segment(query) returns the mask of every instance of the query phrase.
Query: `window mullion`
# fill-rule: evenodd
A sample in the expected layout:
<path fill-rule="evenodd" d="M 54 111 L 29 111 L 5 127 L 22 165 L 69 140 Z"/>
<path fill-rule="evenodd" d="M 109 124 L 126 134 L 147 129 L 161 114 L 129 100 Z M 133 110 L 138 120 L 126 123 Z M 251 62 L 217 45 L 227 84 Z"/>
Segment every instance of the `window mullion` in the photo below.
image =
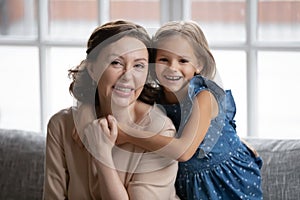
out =
<path fill-rule="evenodd" d="M 170 19 L 170 1 L 168 0 L 160 0 L 160 23 L 163 24 L 169 21 Z"/>
<path fill-rule="evenodd" d="M 97 1 L 98 5 L 98 24 L 100 25 L 105 23 L 109 21 L 110 19 L 110 1 L 106 0 L 99 0 Z"/>
<path fill-rule="evenodd" d="M 47 109 L 47 105 L 51 102 L 47 102 L 48 97 L 47 99 L 46 70 L 46 50 L 45 43 L 48 25 L 48 1 L 45 1 L 42 0 L 38 1 L 38 19 L 37 17 L 38 25 L 37 23 L 38 31 L 38 37 L 37 41 L 39 53 L 39 66 L 40 98 L 40 116 L 41 130 L 44 134 L 46 131 L 46 123 L 47 115 L 49 111 Z"/>
<path fill-rule="evenodd" d="M 258 136 L 258 119 L 257 121 L 258 115 L 258 111 L 257 113 L 258 108 L 257 99 L 258 99 L 257 86 L 257 50 L 255 46 L 257 39 L 257 20 L 258 4 L 258 0 L 247 0 L 247 4 L 246 33 L 247 34 L 246 39 L 246 47 L 247 47 L 246 51 L 247 55 L 247 88 L 247 136 Z"/>
<path fill-rule="evenodd" d="M 190 20 L 191 18 L 191 5 L 192 7 L 191 2 L 191 0 L 183 0 L 182 3 L 182 14 L 183 12 L 182 17 L 182 19 L 185 20 Z"/>

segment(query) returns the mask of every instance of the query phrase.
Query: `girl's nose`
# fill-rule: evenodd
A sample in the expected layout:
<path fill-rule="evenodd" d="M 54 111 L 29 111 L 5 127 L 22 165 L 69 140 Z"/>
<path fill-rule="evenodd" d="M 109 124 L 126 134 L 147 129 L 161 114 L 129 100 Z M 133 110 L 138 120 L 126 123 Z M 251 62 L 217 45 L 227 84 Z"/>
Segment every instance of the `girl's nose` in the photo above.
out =
<path fill-rule="evenodd" d="M 179 68 L 179 63 L 176 61 L 172 61 L 169 66 L 170 69 L 174 71 L 177 71 Z"/>

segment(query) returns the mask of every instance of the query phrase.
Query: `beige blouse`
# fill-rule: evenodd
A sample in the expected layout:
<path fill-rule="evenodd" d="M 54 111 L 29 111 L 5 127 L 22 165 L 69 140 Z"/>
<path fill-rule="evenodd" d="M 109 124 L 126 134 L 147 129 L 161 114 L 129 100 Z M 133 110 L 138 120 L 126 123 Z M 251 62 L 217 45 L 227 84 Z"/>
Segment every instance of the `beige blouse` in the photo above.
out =
<path fill-rule="evenodd" d="M 76 138 L 77 133 L 75 128 L 72 111 L 72 107 L 60 111 L 51 118 L 48 124 L 46 147 L 45 174 L 44 191 L 44 199 L 56 200 L 57 199 L 85 200 L 94 199 L 102 199 L 99 187 L 101 187 L 101 180 L 99 180 L 91 155 Z M 130 151 L 113 151 L 113 157 L 118 169 L 124 170 L 123 172 L 119 171 L 119 176 L 127 190 L 131 199 L 149 199 L 153 200 L 158 199 L 164 200 L 171 199 L 178 199 L 175 193 L 175 187 L 174 185 L 178 167 L 177 161 L 171 160 L 154 153 L 147 152 L 142 149 L 130 144 L 124 144 L 122 149 L 127 149 Z M 176 132 L 171 120 L 167 119 L 161 134 L 172 136 Z"/>

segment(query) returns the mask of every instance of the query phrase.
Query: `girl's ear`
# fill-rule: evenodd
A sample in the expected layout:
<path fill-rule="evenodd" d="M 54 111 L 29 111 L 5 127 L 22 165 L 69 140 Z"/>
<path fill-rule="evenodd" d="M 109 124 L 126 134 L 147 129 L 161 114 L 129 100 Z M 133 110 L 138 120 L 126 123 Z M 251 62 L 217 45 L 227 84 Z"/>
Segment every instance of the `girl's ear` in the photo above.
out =
<path fill-rule="evenodd" d="M 196 67 L 196 72 L 194 73 L 199 74 L 200 74 L 203 68 L 203 67 L 204 66 L 200 65 Z"/>

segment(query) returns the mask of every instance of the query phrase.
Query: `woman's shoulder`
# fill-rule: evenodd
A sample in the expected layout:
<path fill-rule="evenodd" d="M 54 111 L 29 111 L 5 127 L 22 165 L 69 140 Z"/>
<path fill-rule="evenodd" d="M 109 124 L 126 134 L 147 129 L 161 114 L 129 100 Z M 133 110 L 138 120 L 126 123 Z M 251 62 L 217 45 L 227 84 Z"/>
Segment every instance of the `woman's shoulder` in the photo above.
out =
<path fill-rule="evenodd" d="M 51 116 L 50 120 L 48 121 L 60 121 L 64 119 L 69 118 L 72 116 L 72 110 L 75 108 L 71 107 L 67 107 L 69 108 L 65 108 L 60 110 Z"/>
<path fill-rule="evenodd" d="M 152 105 L 146 104 L 143 103 L 143 109 L 145 113 L 143 121 L 143 126 L 148 130 L 149 128 L 149 131 L 159 133 L 164 135 L 173 136 L 175 136 L 174 135 L 176 131 L 175 127 L 172 122 L 170 118 L 168 117 L 164 111 L 160 106 L 156 104 Z"/>
<path fill-rule="evenodd" d="M 72 125 L 72 127 L 74 123 L 73 116 L 73 107 L 69 107 L 61 110 L 57 112 L 53 115 L 51 117 L 48 122 L 48 129 L 55 128 L 63 127 Z"/>

